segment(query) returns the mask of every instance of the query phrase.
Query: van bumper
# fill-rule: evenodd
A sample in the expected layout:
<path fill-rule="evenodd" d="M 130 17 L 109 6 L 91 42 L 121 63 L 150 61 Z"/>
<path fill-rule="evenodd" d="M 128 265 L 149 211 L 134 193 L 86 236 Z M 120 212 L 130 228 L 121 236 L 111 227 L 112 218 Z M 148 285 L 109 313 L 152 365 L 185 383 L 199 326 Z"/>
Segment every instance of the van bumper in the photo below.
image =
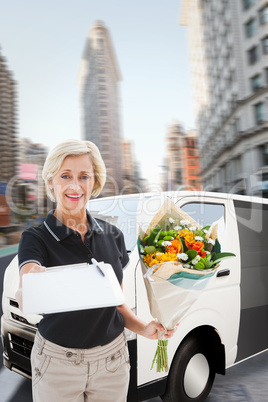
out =
<path fill-rule="evenodd" d="M 27 378 L 31 378 L 31 367 L 30 358 L 31 350 L 33 345 L 36 329 L 24 325 L 24 326 L 14 321 L 6 320 L 3 315 L 1 318 L 1 338 L 3 346 L 3 362 L 4 366 L 11 370 L 20 374 Z"/>

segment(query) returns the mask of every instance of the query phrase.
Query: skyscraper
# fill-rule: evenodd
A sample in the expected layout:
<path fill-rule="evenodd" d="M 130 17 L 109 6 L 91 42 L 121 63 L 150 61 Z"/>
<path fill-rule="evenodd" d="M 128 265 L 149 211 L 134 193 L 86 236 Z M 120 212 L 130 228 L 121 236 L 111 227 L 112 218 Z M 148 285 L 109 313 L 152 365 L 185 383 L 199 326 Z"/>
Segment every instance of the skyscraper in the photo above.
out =
<path fill-rule="evenodd" d="M 17 149 L 16 145 L 17 137 L 17 84 L 13 77 L 13 73 L 8 68 L 5 57 L 0 53 L 0 159 L 1 163 L 0 170 L 0 182 L 3 182 L 2 186 L 4 189 L 6 184 L 17 172 Z"/>
<path fill-rule="evenodd" d="M 90 30 L 86 42 L 84 52 L 82 58 L 78 82 L 80 89 L 80 97 L 82 117 L 82 123 L 83 139 L 94 142 L 99 148 L 105 163 L 107 170 L 107 181 L 103 191 L 103 195 L 113 195 L 119 192 L 123 185 L 121 151 L 122 153 L 121 141 L 120 108 L 119 83 L 121 79 L 121 75 L 113 46 L 108 30 L 102 21 L 96 21 Z"/>
<path fill-rule="evenodd" d="M 195 102 L 196 120 L 200 145 L 200 154 L 202 158 L 202 175 L 204 190 L 223 191 L 244 194 L 264 195 L 268 182 L 268 104 L 267 100 L 268 88 L 268 5 L 266 0 L 218 0 L 182 0 L 181 23 L 188 26 L 190 53 L 190 59 Z"/>

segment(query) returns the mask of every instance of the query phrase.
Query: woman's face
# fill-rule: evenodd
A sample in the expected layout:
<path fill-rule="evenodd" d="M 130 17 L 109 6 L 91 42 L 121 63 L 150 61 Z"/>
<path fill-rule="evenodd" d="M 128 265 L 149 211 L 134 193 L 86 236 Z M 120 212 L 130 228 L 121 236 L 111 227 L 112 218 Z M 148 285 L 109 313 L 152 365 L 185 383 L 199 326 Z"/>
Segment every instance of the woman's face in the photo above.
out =
<path fill-rule="evenodd" d="M 95 184 L 94 173 L 92 162 L 88 153 L 83 155 L 75 156 L 67 156 L 64 160 L 59 172 L 52 178 L 51 184 L 53 187 L 57 203 L 57 210 L 61 209 L 66 212 L 77 212 L 85 208 L 86 204 L 90 197 Z"/>

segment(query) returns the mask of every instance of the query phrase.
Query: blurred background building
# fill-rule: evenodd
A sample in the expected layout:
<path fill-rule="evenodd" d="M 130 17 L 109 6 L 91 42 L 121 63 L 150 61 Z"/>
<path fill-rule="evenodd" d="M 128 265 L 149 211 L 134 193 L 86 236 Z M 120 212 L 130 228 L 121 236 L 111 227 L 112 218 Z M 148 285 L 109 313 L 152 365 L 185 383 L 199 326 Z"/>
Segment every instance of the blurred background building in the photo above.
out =
<path fill-rule="evenodd" d="M 187 25 L 193 92 L 195 103 L 195 112 L 201 159 L 201 172 L 204 190 L 220 191 L 253 195 L 267 196 L 268 184 L 268 27 L 268 5 L 267 0 L 225 0 L 219 1 L 183 0 L 181 11 L 181 25 Z"/>
<path fill-rule="evenodd" d="M 164 173 L 162 177 L 162 188 L 169 191 L 176 190 L 201 190 L 200 171 L 200 162 L 197 135 L 196 130 L 191 130 L 185 131 L 181 124 L 174 120 L 167 128 L 166 137 L 166 147 Z"/>
<path fill-rule="evenodd" d="M 183 142 L 185 134 L 182 126 L 178 122 L 174 121 L 167 127 L 166 138 L 166 165 L 166 177 L 164 186 L 164 190 L 172 191 L 183 187 Z"/>
<path fill-rule="evenodd" d="M 18 141 L 18 153 L 19 151 L 18 166 L 17 179 L 14 188 L 16 193 L 12 196 L 15 201 L 16 205 L 27 210 L 32 210 L 34 214 L 45 215 L 48 209 L 52 208 L 47 198 L 44 182 L 42 178 L 42 170 L 48 151 L 48 149 L 43 145 L 34 143 L 29 139 L 23 138 Z"/>
<path fill-rule="evenodd" d="M 96 21 L 90 30 L 87 39 L 81 63 L 78 81 L 80 92 L 83 139 L 94 142 L 99 148 L 107 169 L 107 180 L 102 195 L 109 196 L 120 192 L 123 187 L 123 175 L 122 154 L 121 135 L 119 83 L 122 79 L 113 45 L 108 30 L 102 21 Z"/>
<path fill-rule="evenodd" d="M 184 189 L 187 190 L 193 190 L 193 191 L 202 189 L 202 185 L 200 175 L 200 158 L 199 153 L 197 131 L 195 130 L 187 130 L 184 138 L 183 145 L 183 152 L 184 174 Z"/>
<path fill-rule="evenodd" d="M 21 233 L 19 224 L 31 220 L 31 224 L 38 223 L 37 218 L 44 215 L 49 207 L 43 184 L 41 177 L 41 172 L 47 152 L 46 148 L 40 144 L 32 144 L 31 140 L 23 139 L 19 140 L 17 135 L 18 129 L 18 87 L 12 73 L 7 66 L 7 62 L 0 52 L 0 159 L 1 163 L 0 170 L 0 245 L 18 242 Z"/>
<path fill-rule="evenodd" d="M 17 102 L 17 84 L 13 77 L 12 72 L 8 69 L 6 58 L 2 55 L 0 49 L 0 159 L 1 163 L 0 172 L 0 226 L 3 228 L 8 228 L 11 224 L 11 212 L 6 199 L 6 190 L 8 181 L 16 174 L 16 168 L 17 164 L 18 152 L 16 145 L 17 137 L 17 121 L 18 117 Z"/>
<path fill-rule="evenodd" d="M 123 172 L 123 194 L 133 194 L 138 193 L 143 191 L 143 181 L 140 176 L 140 172 L 139 167 L 135 158 L 134 145 L 133 141 L 126 139 L 122 139 L 121 143 Z"/>

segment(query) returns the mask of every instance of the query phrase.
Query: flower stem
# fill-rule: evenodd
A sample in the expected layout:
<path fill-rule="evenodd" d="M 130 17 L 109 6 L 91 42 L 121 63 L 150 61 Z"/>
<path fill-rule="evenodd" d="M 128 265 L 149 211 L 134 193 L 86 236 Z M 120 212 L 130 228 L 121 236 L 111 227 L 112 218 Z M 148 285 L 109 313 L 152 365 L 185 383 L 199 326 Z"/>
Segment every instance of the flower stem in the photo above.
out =
<path fill-rule="evenodd" d="M 152 362 L 151 369 L 152 369 L 156 361 L 156 371 L 159 372 L 163 371 L 167 372 L 168 370 L 168 359 L 167 350 L 168 340 L 163 340 L 159 339 L 158 342 L 156 351 Z"/>

